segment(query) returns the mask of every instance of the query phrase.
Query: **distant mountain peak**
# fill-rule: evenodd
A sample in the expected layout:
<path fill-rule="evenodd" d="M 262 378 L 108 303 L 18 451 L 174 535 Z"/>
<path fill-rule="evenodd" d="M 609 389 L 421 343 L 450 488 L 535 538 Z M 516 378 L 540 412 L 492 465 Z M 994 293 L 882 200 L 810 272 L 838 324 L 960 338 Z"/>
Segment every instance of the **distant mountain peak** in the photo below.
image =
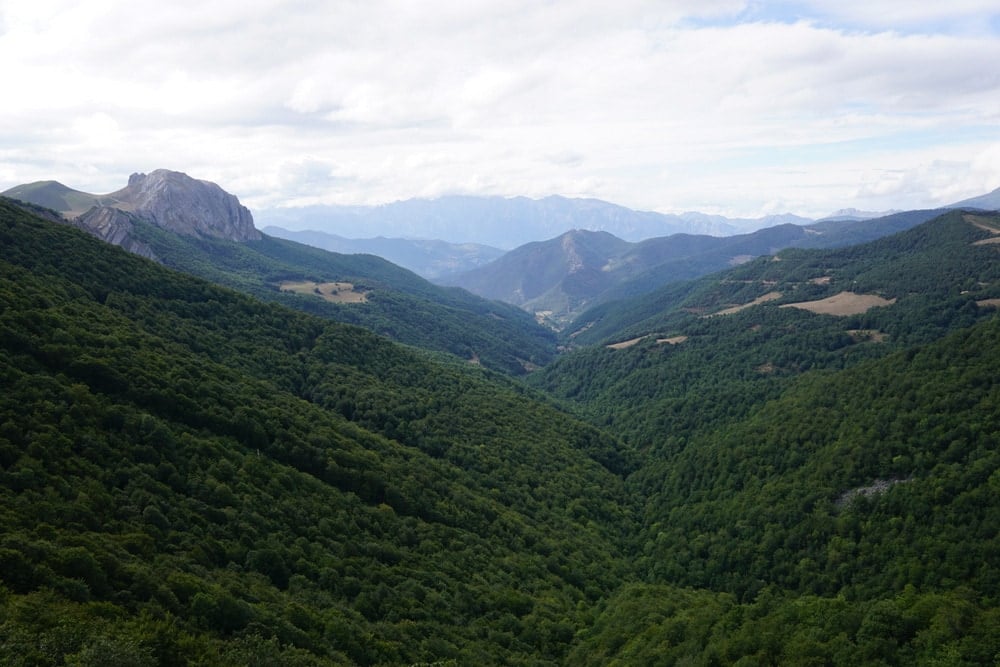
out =
<path fill-rule="evenodd" d="M 945 208 L 977 208 L 985 210 L 1000 210 L 1000 187 L 990 192 L 985 194 L 960 201 L 950 205 Z"/>
<path fill-rule="evenodd" d="M 237 241 L 259 240 L 263 236 L 255 227 L 251 212 L 234 196 L 212 182 L 195 179 L 184 173 L 165 169 L 158 169 L 148 174 L 135 173 L 130 176 L 126 187 L 107 195 L 97 195 L 75 190 L 53 180 L 23 184 L 5 191 L 5 196 L 58 211 L 68 220 L 117 245 L 124 245 L 126 221 L 105 211 L 93 215 L 92 209 L 110 208 L 132 214 L 137 218 L 181 235 L 216 238 Z"/>
<path fill-rule="evenodd" d="M 883 217 L 901 212 L 895 209 L 887 211 L 866 211 L 851 207 L 840 209 L 821 219 L 817 222 L 828 221 L 856 221 L 865 220 Z"/>
<path fill-rule="evenodd" d="M 261 234 L 254 226 L 252 214 L 235 196 L 226 192 L 218 184 L 193 178 L 184 173 L 162 169 L 158 169 L 148 174 L 135 173 L 130 176 L 127 187 L 109 195 L 121 203 L 117 207 L 132 211 L 139 217 L 170 231 L 187 236 L 202 236 L 237 241 L 260 240 Z"/>

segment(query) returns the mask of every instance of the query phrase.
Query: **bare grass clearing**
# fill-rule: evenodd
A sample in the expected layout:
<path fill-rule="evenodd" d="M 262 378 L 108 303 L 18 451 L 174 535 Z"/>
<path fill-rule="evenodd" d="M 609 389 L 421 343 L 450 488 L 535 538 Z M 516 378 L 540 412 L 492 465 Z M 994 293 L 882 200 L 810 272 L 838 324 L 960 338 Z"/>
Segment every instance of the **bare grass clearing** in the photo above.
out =
<path fill-rule="evenodd" d="M 674 345 L 682 343 L 688 340 L 688 336 L 684 335 L 671 336 L 673 337 L 660 338 L 655 341 L 659 344 L 667 344 Z"/>
<path fill-rule="evenodd" d="M 356 290 L 354 284 L 347 282 L 331 282 L 319 283 L 311 281 L 284 281 L 279 284 L 279 289 L 284 292 L 318 296 L 326 301 L 334 303 L 367 303 L 367 292 Z"/>
<path fill-rule="evenodd" d="M 990 218 L 984 216 L 980 216 L 972 214 L 967 214 L 962 217 L 965 221 L 979 228 L 996 235 L 1000 234 L 1000 228 L 997 227 L 997 222 Z"/>
<path fill-rule="evenodd" d="M 841 316 L 860 314 L 865 312 L 874 307 L 882 307 L 894 304 L 897 299 L 888 299 L 872 294 L 857 294 L 852 292 L 844 291 L 827 298 L 813 301 L 784 304 L 779 307 L 786 308 L 791 307 L 806 310 L 814 313 Z"/>
<path fill-rule="evenodd" d="M 757 298 L 746 304 L 738 305 L 726 308 L 706 316 L 728 315 L 739 312 L 747 308 L 781 298 L 782 293 L 776 291 L 772 291 Z"/>
<path fill-rule="evenodd" d="M 635 345 L 647 337 L 645 335 L 640 337 L 617 343 L 607 345 L 606 348 L 618 350 L 627 348 Z"/>

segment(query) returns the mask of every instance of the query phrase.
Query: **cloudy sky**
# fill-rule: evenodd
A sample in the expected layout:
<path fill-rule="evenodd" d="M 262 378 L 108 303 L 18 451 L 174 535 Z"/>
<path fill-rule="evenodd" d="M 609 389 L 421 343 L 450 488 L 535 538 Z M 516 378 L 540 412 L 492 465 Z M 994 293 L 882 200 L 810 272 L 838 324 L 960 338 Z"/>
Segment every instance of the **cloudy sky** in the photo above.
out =
<path fill-rule="evenodd" d="M 66 0 L 4 0 L 0 5 L 0 57 L 4 92 L 0 112 L 0 188 L 50 178 L 84 191 L 103 193 L 123 187 L 130 173 L 165 167 L 218 183 L 253 209 L 315 203 L 369 204 L 450 194 L 594 196 L 634 208 L 673 213 L 691 210 L 748 217 L 787 211 L 816 217 L 847 206 L 873 210 L 934 206 L 1000 188 L 1000 12 L 996 0 L 826 0 L 765 2 L 730 0 L 288 0 Z"/>

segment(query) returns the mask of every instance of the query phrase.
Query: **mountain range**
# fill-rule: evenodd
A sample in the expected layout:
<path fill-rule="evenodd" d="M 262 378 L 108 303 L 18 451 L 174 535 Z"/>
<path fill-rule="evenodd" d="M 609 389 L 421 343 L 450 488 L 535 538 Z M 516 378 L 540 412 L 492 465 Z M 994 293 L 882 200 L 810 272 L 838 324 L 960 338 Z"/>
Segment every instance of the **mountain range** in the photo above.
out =
<path fill-rule="evenodd" d="M 98 238 L 50 208 L 0 197 L 0 654 L 11 665 L 535 665 L 993 665 L 1000 659 L 1000 216 L 978 207 L 816 223 L 807 235 L 826 247 L 774 247 L 793 231 L 780 225 L 756 238 L 761 254 L 698 277 L 668 281 L 624 279 L 619 295 L 584 311 L 556 335 L 517 308 L 437 286 L 376 257 L 341 255 L 270 237 L 233 241 L 218 218 L 201 228 L 123 209 L 131 239 L 153 251 L 155 262 Z M 609 247 L 631 258 L 637 245 L 609 234 L 573 232 L 566 243 L 581 266 L 595 266 Z M 682 236 L 697 263 L 710 239 Z M 547 243 L 537 248 L 538 258 L 566 256 Z M 536 363 L 525 365 L 531 341 L 542 343 Z M 446 349 L 456 336 L 467 349 Z"/>
<path fill-rule="evenodd" d="M 871 220 L 833 219 L 806 225 L 783 224 L 749 233 L 722 237 L 703 235 L 679 234 L 630 243 L 605 232 L 574 230 L 548 241 L 531 243 L 511 251 L 487 265 L 458 274 L 439 278 L 438 282 L 462 287 L 483 297 L 512 303 L 534 314 L 536 319 L 557 330 L 561 330 L 587 309 L 614 300 L 643 294 L 673 282 L 691 279 L 791 247 L 835 247 L 871 240 L 918 224 L 938 215 L 936 211 L 913 211 Z"/>
<path fill-rule="evenodd" d="M 542 199 L 462 196 L 447 196 L 434 199 L 412 199 L 376 206 L 346 206 L 326 205 L 265 209 L 255 212 L 262 225 L 291 229 L 319 231 L 353 238 L 379 236 L 398 238 L 445 240 L 454 243 L 478 243 L 509 250 L 524 244 L 556 236 L 574 228 L 607 232 L 624 239 L 636 242 L 647 238 L 679 233 L 727 235 L 785 223 L 808 223 L 809 219 L 789 214 L 767 216 L 755 219 L 735 219 L 701 213 L 666 214 L 634 210 L 600 200 L 551 196 Z"/>
<path fill-rule="evenodd" d="M 267 210 L 261 214 L 310 231 L 292 231 L 279 227 L 265 227 L 270 234 L 338 252 L 374 253 L 443 285 L 459 286 L 483 297 L 501 300 L 524 308 L 547 326 L 559 330 L 585 309 L 620 297 L 638 294 L 671 281 L 696 277 L 786 247 L 828 247 L 862 242 L 915 225 L 933 216 L 933 211 L 878 212 L 844 208 L 816 221 L 790 214 L 753 219 L 732 219 L 692 212 L 674 215 L 635 211 L 594 199 L 469 197 L 443 197 L 436 200 L 409 200 L 377 207 L 322 206 Z M 524 243 L 506 253 L 487 246 L 399 238 L 406 235 L 442 238 L 490 238 L 501 247 L 509 247 L 513 238 Z M 943 208 L 989 208 L 1000 200 L 1000 189 L 989 194 L 959 202 Z M 349 239 L 322 231 L 332 229 L 355 235 L 361 230 L 390 234 L 394 238 Z M 554 237 L 541 240 L 549 232 Z"/>
<path fill-rule="evenodd" d="M 538 199 L 511 197 L 442 196 L 436 199 L 411 199 L 374 206 L 319 205 L 260 209 L 254 213 L 261 224 L 287 230 L 319 232 L 357 241 L 377 237 L 405 240 L 437 240 L 458 244 L 480 244 L 508 250 L 530 243 L 553 238 L 573 229 L 606 232 L 631 242 L 679 234 L 730 236 L 786 224 L 805 226 L 815 223 L 856 222 L 889 216 L 903 211 L 865 211 L 854 208 L 844 208 L 818 219 L 787 213 L 751 218 L 734 218 L 698 212 L 671 214 L 635 210 L 597 199 L 551 196 Z M 947 205 L 940 208 L 979 208 L 994 211 L 1000 204 L 999 188 L 991 193 Z"/>

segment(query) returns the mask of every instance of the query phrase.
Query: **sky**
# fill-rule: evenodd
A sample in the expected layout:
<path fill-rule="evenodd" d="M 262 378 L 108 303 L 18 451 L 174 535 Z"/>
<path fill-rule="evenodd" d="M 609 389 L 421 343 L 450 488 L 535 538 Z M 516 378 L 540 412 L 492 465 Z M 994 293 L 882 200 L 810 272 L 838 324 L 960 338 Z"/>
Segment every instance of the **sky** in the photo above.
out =
<path fill-rule="evenodd" d="M 761 2 L 732 0 L 288 0 L 127 0 L 4 0 L 0 5 L 0 67 L 4 91 L 0 111 L 0 191 L 21 183 L 52 179 L 86 192 L 105 193 L 124 187 L 130 174 L 168 168 L 220 184 L 253 210 L 324 203 L 369 205 L 452 194 L 593 197 L 633 208 L 673 214 L 691 210 L 743 218 L 788 212 L 815 218 L 846 207 L 877 211 L 934 207 L 1000 188 L 1000 5 L 994 0 L 826 0 Z"/>

